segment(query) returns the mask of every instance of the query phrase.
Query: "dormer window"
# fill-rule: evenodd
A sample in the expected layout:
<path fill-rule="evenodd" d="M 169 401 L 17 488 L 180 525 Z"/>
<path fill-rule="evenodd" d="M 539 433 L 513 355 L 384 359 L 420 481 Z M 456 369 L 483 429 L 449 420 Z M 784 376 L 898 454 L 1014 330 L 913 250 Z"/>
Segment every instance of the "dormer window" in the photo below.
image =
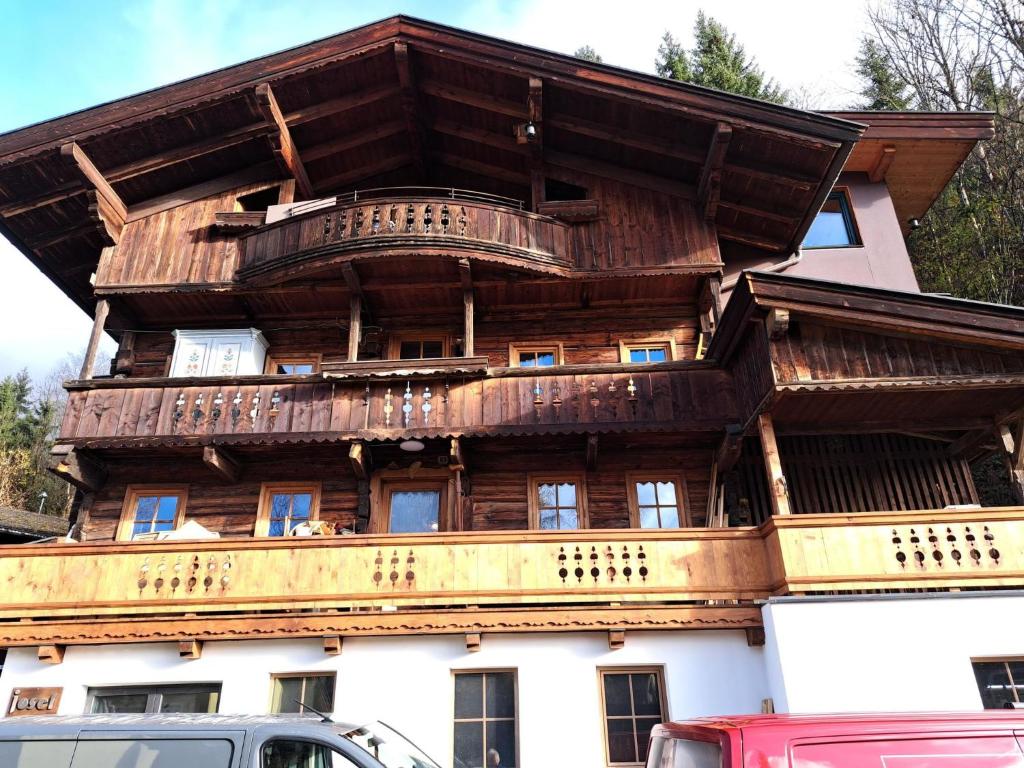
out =
<path fill-rule="evenodd" d="M 802 243 L 802 248 L 835 248 L 861 245 L 847 191 L 843 190 L 835 190 L 830 193 L 820 211 L 815 218 Z"/>

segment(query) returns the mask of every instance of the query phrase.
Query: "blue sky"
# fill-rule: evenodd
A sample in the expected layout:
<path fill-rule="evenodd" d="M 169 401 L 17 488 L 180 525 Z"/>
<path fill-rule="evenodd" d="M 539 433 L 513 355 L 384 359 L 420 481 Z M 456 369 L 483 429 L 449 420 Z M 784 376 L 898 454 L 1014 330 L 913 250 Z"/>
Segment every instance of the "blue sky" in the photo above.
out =
<path fill-rule="evenodd" d="M 344 0 L 209 0 L 0 0 L 0 133 L 349 29 L 399 12 L 570 54 L 583 43 L 593 45 L 608 63 L 650 72 L 660 36 L 667 28 L 686 42 L 697 10 L 702 8 L 726 24 L 769 73 L 789 88 L 806 90 L 816 106 L 840 108 L 852 102 L 855 83 L 849 71 L 866 18 L 861 3 L 829 3 L 827 17 L 819 0 L 718 0 L 714 2 L 642 0 L 620 3 L 567 0 L 517 0 L 513 2 L 351 2 Z M 42 376 L 67 355 L 84 350 L 91 322 L 46 280 L 16 250 L 0 238 L 0 274 L 4 275 L 5 301 L 0 302 L 0 377 L 27 367 L 33 376 Z"/>

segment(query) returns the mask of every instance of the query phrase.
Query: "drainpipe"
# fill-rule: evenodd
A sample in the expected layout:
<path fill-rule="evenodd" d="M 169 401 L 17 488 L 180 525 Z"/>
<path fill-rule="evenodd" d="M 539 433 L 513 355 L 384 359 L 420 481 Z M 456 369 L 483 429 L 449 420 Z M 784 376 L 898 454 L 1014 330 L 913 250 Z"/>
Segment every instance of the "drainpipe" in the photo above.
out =
<path fill-rule="evenodd" d="M 798 248 L 790 257 L 783 261 L 757 270 L 761 272 L 769 272 L 773 273 L 782 272 L 802 261 L 803 255 L 802 248 Z M 737 276 L 724 281 L 721 286 L 721 291 L 731 291 L 735 286 L 739 279 L 739 274 Z"/>

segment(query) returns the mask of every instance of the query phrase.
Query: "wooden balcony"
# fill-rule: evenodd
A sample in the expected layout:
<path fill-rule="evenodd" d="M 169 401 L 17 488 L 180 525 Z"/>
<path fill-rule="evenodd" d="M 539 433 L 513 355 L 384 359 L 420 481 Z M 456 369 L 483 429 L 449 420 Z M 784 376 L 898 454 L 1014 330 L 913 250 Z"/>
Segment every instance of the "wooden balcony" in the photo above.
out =
<path fill-rule="evenodd" d="M 1024 581 L 1024 507 L 852 515 L 797 515 L 774 519 L 759 528 L 487 532 L 422 535 L 331 536 L 306 538 L 0 546 L 0 644 L 135 642 L 150 640 L 363 634 L 543 631 L 681 628 L 753 628 L 761 623 L 755 600 L 792 593 L 1020 587 Z"/>
<path fill-rule="evenodd" d="M 58 441 L 95 447 L 105 445 L 273 442 L 360 439 L 395 439 L 408 435 L 423 437 L 610 431 L 719 430 L 734 414 L 728 375 L 701 362 L 687 362 L 624 366 L 561 366 L 557 374 L 535 375 L 528 369 L 491 369 L 487 372 L 417 374 L 407 370 L 408 377 L 381 379 L 338 370 L 336 379 L 314 376 L 257 376 L 199 379 L 114 379 L 68 382 L 69 401 Z"/>
<path fill-rule="evenodd" d="M 361 192 L 359 198 L 339 198 L 334 205 L 307 204 L 307 208 L 296 208 L 292 216 L 241 236 L 237 275 L 241 281 L 276 281 L 347 260 L 373 250 L 375 256 L 422 254 L 466 256 L 562 275 L 574 264 L 570 250 L 570 226 L 553 218 L 534 214 L 506 199 L 477 193 L 403 194 L 399 191 L 380 190 L 380 196 Z"/>

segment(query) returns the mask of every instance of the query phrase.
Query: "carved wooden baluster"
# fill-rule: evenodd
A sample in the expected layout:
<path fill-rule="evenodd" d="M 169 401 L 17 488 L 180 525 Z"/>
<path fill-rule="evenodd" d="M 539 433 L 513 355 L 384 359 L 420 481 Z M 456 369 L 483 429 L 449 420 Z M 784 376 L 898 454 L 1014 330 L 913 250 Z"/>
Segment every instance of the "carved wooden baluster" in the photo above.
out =
<path fill-rule="evenodd" d="M 429 235 L 432 231 L 433 219 L 433 214 L 432 205 L 426 204 L 424 211 L 424 216 L 423 220 L 424 226 L 424 233 Z"/>
<path fill-rule="evenodd" d="M 403 424 L 408 429 L 413 408 L 411 401 L 412 401 L 412 394 L 409 381 L 407 382 L 406 389 L 402 396 L 404 402 L 402 406 L 403 416 Z"/>
<path fill-rule="evenodd" d="M 414 229 L 415 219 L 415 210 L 413 204 L 409 203 L 406 210 L 405 233 L 412 233 Z"/>
<path fill-rule="evenodd" d="M 213 401 L 213 408 L 211 412 L 211 420 L 214 426 L 218 423 L 223 411 L 223 406 L 224 400 L 222 392 L 218 392 Z"/>
<path fill-rule="evenodd" d="M 458 225 L 458 236 L 465 236 L 467 228 L 467 218 L 465 206 L 460 206 L 460 212 L 457 219 Z"/>
<path fill-rule="evenodd" d="M 363 393 L 363 398 L 362 402 L 364 407 L 368 407 L 369 406 L 371 394 L 369 380 L 367 380 Z"/>
<path fill-rule="evenodd" d="M 552 404 L 554 408 L 556 420 L 558 416 L 563 403 L 561 396 L 561 388 L 557 382 L 554 382 L 551 387 L 552 400 Z"/>
<path fill-rule="evenodd" d="M 324 217 L 324 222 L 322 236 L 322 241 L 325 243 L 329 241 L 330 237 L 332 222 L 332 217 L 329 213 L 328 215 Z"/>
<path fill-rule="evenodd" d="M 442 206 L 440 220 L 442 234 L 447 234 L 451 221 L 449 208 L 446 202 Z"/>
<path fill-rule="evenodd" d="M 431 401 L 432 395 L 429 386 L 426 386 L 422 397 L 421 409 L 423 413 L 423 422 L 424 426 L 429 426 L 429 418 L 432 407 Z"/>
<path fill-rule="evenodd" d="M 601 402 L 597 385 L 595 381 L 591 380 L 588 386 L 588 390 L 590 397 L 590 404 L 595 411 L 599 407 Z"/>
<path fill-rule="evenodd" d="M 271 420 L 271 424 L 272 426 L 280 411 L 280 404 L 282 401 L 282 397 L 279 392 L 275 390 L 272 394 L 271 401 L 271 407 L 268 413 Z"/>
<path fill-rule="evenodd" d="M 181 391 L 175 403 L 175 410 L 172 417 L 173 427 L 176 427 L 184 415 L 185 398 L 184 391 Z"/>
<path fill-rule="evenodd" d="M 338 215 L 338 225 L 335 231 L 336 233 L 336 240 L 344 239 L 347 230 L 348 220 L 348 213 L 347 209 L 342 209 Z"/>
<path fill-rule="evenodd" d="M 236 428 L 241 416 L 241 409 L 242 395 L 240 390 L 238 390 L 232 401 L 232 407 L 230 412 L 232 424 L 232 429 Z"/>
<path fill-rule="evenodd" d="M 191 415 L 194 430 L 198 426 L 199 421 L 203 418 L 203 394 L 201 393 L 196 397 Z"/>
<path fill-rule="evenodd" d="M 541 410 L 543 406 L 543 397 L 544 391 L 538 380 L 535 380 L 535 385 L 533 389 L 534 398 L 533 399 L 533 403 L 536 421 L 540 423 L 541 417 Z"/>
<path fill-rule="evenodd" d="M 385 417 L 385 427 L 391 427 L 391 416 L 394 409 L 393 402 L 393 397 L 391 388 L 389 386 L 386 390 L 383 409 Z"/>
<path fill-rule="evenodd" d="M 634 416 L 636 415 L 638 402 L 637 389 L 633 377 L 630 375 L 626 389 L 628 394 L 627 398 Z"/>
<path fill-rule="evenodd" d="M 380 207 L 375 205 L 372 210 L 371 229 L 370 235 L 377 235 L 381 227 L 380 214 Z"/>
<path fill-rule="evenodd" d="M 388 232 L 393 233 L 396 231 L 397 226 L 398 210 L 396 204 L 391 204 L 387 225 Z"/>
<path fill-rule="evenodd" d="M 364 219 L 365 213 L 364 209 L 360 207 L 355 212 L 352 223 L 351 236 L 356 237 L 360 235 Z"/>
<path fill-rule="evenodd" d="M 255 429 L 257 417 L 258 417 L 260 408 L 260 395 L 257 391 L 252 398 L 249 414 L 251 421 L 251 429 Z"/>

